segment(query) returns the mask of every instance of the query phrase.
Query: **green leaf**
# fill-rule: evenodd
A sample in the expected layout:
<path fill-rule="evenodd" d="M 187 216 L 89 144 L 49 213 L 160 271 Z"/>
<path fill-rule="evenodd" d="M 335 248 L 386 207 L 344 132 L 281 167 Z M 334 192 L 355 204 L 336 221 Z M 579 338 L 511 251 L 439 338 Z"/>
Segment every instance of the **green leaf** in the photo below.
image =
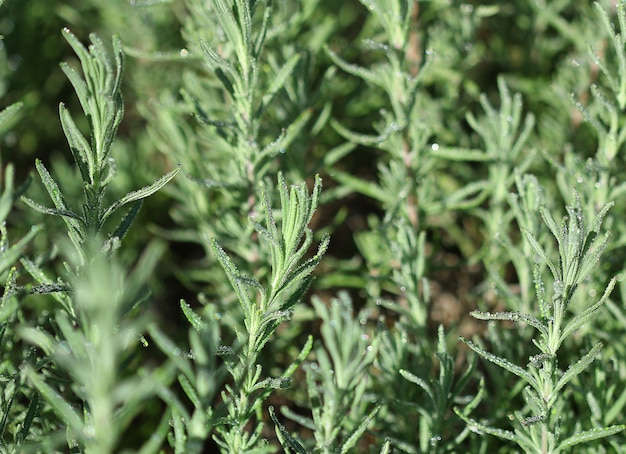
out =
<path fill-rule="evenodd" d="M 183 356 L 181 349 L 177 347 L 175 343 L 155 325 L 153 323 L 147 328 L 150 335 L 160 349 L 176 366 L 189 380 L 193 380 L 194 376 L 193 369 L 188 359 Z"/>
<path fill-rule="evenodd" d="M 180 303 L 181 309 L 187 319 L 191 325 L 197 332 L 201 333 L 205 329 L 205 325 L 202 320 L 200 316 L 197 315 L 185 301 L 181 298 Z"/>
<path fill-rule="evenodd" d="M 433 403 L 435 403 L 435 396 L 431 388 L 426 381 L 419 377 L 404 369 L 400 369 L 398 372 L 402 377 L 411 382 L 422 388 L 427 394 Z"/>
<path fill-rule="evenodd" d="M 615 425 L 607 427 L 590 429 L 586 431 L 580 432 L 566 439 L 558 445 L 558 450 L 563 450 L 579 444 L 607 437 L 618 433 L 626 429 L 626 425 Z"/>
<path fill-rule="evenodd" d="M 342 444 L 339 449 L 339 453 L 344 454 L 348 453 L 352 447 L 356 444 L 371 422 L 382 406 L 383 405 L 377 405 L 361 422 L 346 438 Z"/>
<path fill-rule="evenodd" d="M 473 431 L 480 433 L 486 433 L 497 437 L 503 439 L 514 442 L 518 443 L 518 436 L 513 432 L 497 428 L 490 427 L 480 423 L 468 417 L 462 412 L 456 408 L 454 408 L 454 412 L 464 421 L 471 427 Z"/>
<path fill-rule="evenodd" d="M 278 420 L 275 413 L 273 406 L 269 406 L 269 412 L 270 416 L 275 425 L 276 434 L 282 446 L 294 451 L 295 452 L 301 454 L 310 454 L 287 430 Z"/>
<path fill-rule="evenodd" d="M 59 187 L 42 162 L 38 159 L 36 159 L 35 164 L 41 179 L 48 193 L 56 208 L 70 228 L 77 231 L 80 231 L 80 225 L 78 220 L 82 219 L 78 215 L 74 214 L 67 206 L 63 195 Z"/>
<path fill-rule="evenodd" d="M 74 160 L 78 166 L 83 181 L 93 184 L 93 175 L 95 175 L 97 163 L 93 162 L 92 152 L 89 144 L 74 122 L 70 114 L 63 103 L 59 104 L 59 114 L 64 133 L 68 141 Z"/>
<path fill-rule="evenodd" d="M 53 409 L 69 427 L 77 438 L 82 438 L 83 423 L 79 415 L 61 395 L 46 383 L 40 374 L 36 373 L 32 366 L 26 364 L 25 373 L 28 378 L 46 400 Z"/>
<path fill-rule="evenodd" d="M 469 149 L 453 147 L 441 147 L 438 149 L 429 151 L 429 155 L 451 161 L 460 161 L 464 162 L 467 161 L 484 162 L 492 160 L 492 157 L 487 153 L 482 150 L 474 149 Z"/>
<path fill-rule="evenodd" d="M 567 323 L 560 336 L 558 342 L 560 344 L 575 331 L 591 319 L 595 315 L 597 310 L 607 301 L 613 290 L 617 282 L 617 278 L 615 277 L 610 281 L 601 298 L 594 304 L 576 316 Z"/>
<path fill-rule="evenodd" d="M 387 195 L 380 186 L 373 182 L 366 181 L 360 178 L 355 177 L 347 172 L 335 171 L 331 177 L 343 185 L 348 187 L 354 191 L 372 198 L 381 202 L 383 202 L 387 199 Z"/>
<path fill-rule="evenodd" d="M 391 129 L 383 131 L 383 133 L 376 136 L 356 133 L 346 128 L 340 123 L 334 119 L 329 122 L 335 131 L 347 140 L 353 143 L 374 147 L 379 145 L 385 141 L 389 136 Z"/>
<path fill-rule="evenodd" d="M 602 348 L 602 343 L 598 343 L 593 346 L 591 350 L 581 358 L 574 364 L 570 365 L 557 382 L 552 391 L 552 395 L 547 406 L 550 408 L 556 401 L 556 399 L 560 397 L 558 394 L 561 389 L 574 378 L 587 368 L 596 358 L 599 355 Z"/>
<path fill-rule="evenodd" d="M 60 66 L 62 70 L 71 83 L 85 113 L 90 112 L 91 107 L 89 104 L 89 91 L 87 85 L 79 73 L 75 69 L 65 62 L 61 62 Z M 60 110 L 62 105 L 64 109 L 64 104 L 61 102 L 60 106 Z"/>
<path fill-rule="evenodd" d="M 7 107 L 0 112 L 0 133 L 4 132 L 5 128 L 7 128 L 20 110 L 23 106 L 23 103 L 17 102 Z"/>
<path fill-rule="evenodd" d="M 185 431 L 184 414 L 181 414 L 176 407 L 171 407 L 172 419 L 172 423 L 174 430 L 174 438 L 175 442 L 173 447 L 176 454 L 181 454 L 185 453 L 185 445 L 187 437 L 186 438 Z"/>
<path fill-rule="evenodd" d="M 195 387 L 185 375 L 179 373 L 178 380 L 183 390 L 195 408 L 201 411 L 204 411 L 204 408 Z"/>
<path fill-rule="evenodd" d="M 28 408 L 27 413 L 22 424 L 17 439 L 20 447 L 30 434 L 30 428 L 35 417 L 38 416 L 39 410 L 39 395 L 34 389 L 30 395 Z"/>
<path fill-rule="evenodd" d="M 276 75 L 272 79 L 271 85 L 268 88 L 262 98 L 262 101 L 257 112 L 257 116 L 260 117 L 266 109 L 272 102 L 277 92 L 284 87 L 286 81 L 292 74 L 295 67 L 298 63 L 300 59 L 300 54 L 293 54 L 287 61 Z"/>
<path fill-rule="evenodd" d="M 120 222 L 118 226 L 115 230 L 112 235 L 113 238 L 117 238 L 119 241 L 123 240 L 140 210 L 142 205 L 142 200 L 137 200 L 131 204 L 129 209 Z"/>
<path fill-rule="evenodd" d="M 348 73 L 379 86 L 383 86 L 384 85 L 376 73 L 356 64 L 351 64 L 347 62 L 341 58 L 333 51 L 328 47 L 324 45 L 324 49 L 332 61 L 336 65 L 343 70 Z"/>
<path fill-rule="evenodd" d="M 27 234 L 7 250 L 1 253 L 0 254 L 0 273 L 4 271 L 15 264 L 28 244 L 39 232 L 43 230 L 43 226 L 33 226 Z"/>
<path fill-rule="evenodd" d="M 153 194 L 166 185 L 171 180 L 173 179 L 180 170 L 181 166 L 177 165 L 175 169 L 166 174 L 150 185 L 129 193 L 125 195 L 122 199 L 112 204 L 104 213 L 102 217 L 102 223 L 113 213 L 122 206 L 131 202 L 143 199 Z"/>
<path fill-rule="evenodd" d="M 561 274 L 552 261 L 547 255 L 545 251 L 535 238 L 533 234 L 529 231 L 523 228 L 522 230 L 526 238 L 537 255 L 539 255 L 548 266 L 550 268 L 551 272 L 555 279 L 560 279 Z"/>
<path fill-rule="evenodd" d="M 309 335 L 305 344 L 302 348 L 296 359 L 295 359 L 284 372 L 283 376 L 287 377 L 291 377 L 293 374 L 306 358 L 309 354 L 313 346 L 313 336 Z"/>
<path fill-rule="evenodd" d="M 498 312 L 494 313 L 479 311 L 472 311 L 470 314 L 471 316 L 481 320 L 492 320 L 509 321 L 526 323 L 537 329 L 543 336 L 548 337 L 548 327 L 535 317 L 529 314 L 525 314 L 518 312 Z"/>
<path fill-rule="evenodd" d="M 241 287 L 242 279 L 240 279 L 241 275 L 234 263 L 213 237 L 210 242 L 215 255 L 226 274 L 230 282 L 232 287 L 235 291 L 241 305 L 243 309 L 246 320 L 250 320 L 252 316 L 252 312 L 257 309 L 250 299 L 245 288 Z"/>
<path fill-rule="evenodd" d="M 232 66 L 228 60 L 222 58 L 214 48 L 204 41 L 200 42 L 202 48 L 211 61 L 217 66 L 226 71 L 231 75 L 236 74 Z"/>
<path fill-rule="evenodd" d="M 483 349 L 471 341 L 461 337 L 460 340 L 470 347 L 475 352 L 485 359 L 507 370 L 517 376 L 527 381 L 534 389 L 538 390 L 542 389 L 534 376 L 524 369 L 512 363 L 506 359 L 497 356 Z"/>
<path fill-rule="evenodd" d="M 4 177 L 4 189 L 0 198 L 0 223 L 6 220 L 13 206 L 14 200 L 14 185 L 15 169 L 13 165 L 10 164 L 6 166 Z"/>

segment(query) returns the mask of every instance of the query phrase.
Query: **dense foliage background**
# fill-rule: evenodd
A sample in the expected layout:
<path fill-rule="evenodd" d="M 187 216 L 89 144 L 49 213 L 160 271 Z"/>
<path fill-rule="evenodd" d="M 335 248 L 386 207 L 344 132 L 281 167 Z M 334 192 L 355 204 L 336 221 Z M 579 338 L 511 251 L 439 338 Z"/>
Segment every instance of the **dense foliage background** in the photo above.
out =
<path fill-rule="evenodd" d="M 0 203 L 6 224 L 0 244 L 0 264 L 5 290 L 0 307 L 0 451 L 142 452 L 391 452 L 622 452 L 626 372 L 625 203 L 626 82 L 625 15 L 622 2 L 518 1 L 488 3 L 444 1 L 136 0 L 30 2 L 7 0 L 0 8 L 0 94 L 4 105 L 23 104 L 0 125 L 4 198 Z M 85 78 L 115 74 L 115 35 L 123 48 L 123 119 L 94 184 L 68 146 L 68 127 L 58 119 L 60 102 L 93 148 L 104 120 L 86 110 L 61 62 Z M 42 166 L 53 176 L 70 210 L 82 215 L 95 206 L 107 206 L 144 187 L 142 210 L 134 198 L 81 241 L 67 242 L 72 217 L 59 207 Z M 91 32 L 101 38 L 111 66 L 86 66 L 64 28 L 88 46 Z M 88 95 L 104 105 L 122 112 L 116 91 L 95 90 Z M 101 205 L 90 205 L 87 187 L 102 187 Z M 127 233 L 108 243 L 128 216 L 137 215 Z M 58 209 L 32 209 L 34 203 Z"/>

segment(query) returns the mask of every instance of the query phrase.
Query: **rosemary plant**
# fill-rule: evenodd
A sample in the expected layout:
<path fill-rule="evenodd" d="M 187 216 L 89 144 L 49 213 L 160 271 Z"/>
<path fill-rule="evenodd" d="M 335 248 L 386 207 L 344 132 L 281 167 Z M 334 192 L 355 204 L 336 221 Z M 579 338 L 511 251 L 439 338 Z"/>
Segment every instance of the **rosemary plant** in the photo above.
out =
<path fill-rule="evenodd" d="M 422 453 L 479 452 L 622 452 L 625 442 L 626 318 L 626 211 L 625 207 L 626 3 L 609 0 L 582 2 L 527 0 L 489 5 L 415 0 L 306 1 L 282 0 L 89 0 L 76 2 L 7 2 L 0 10 L 0 163 L 0 452 L 175 452 Z M 77 55 L 59 70 L 44 65 L 66 60 L 69 50 Z M 57 151 L 68 142 L 72 160 Z M 43 184 L 31 184 L 32 160 L 35 172 Z"/>
<path fill-rule="evenodd" d="M 53 293 L 62 305 L 51 320 L 55 332 L 49 333 L 38 327 L 24 327 L 20 329 L 22 338 L 37 346 L 46 354 L 48 361 L 26 367 L 25 375 L 66 426 L 68 448 L 89 452 L 114 452 L 124 430 L 140 408 L 138 404 L 151 392 L 138 377 L 125 377 L 121 375 L 124 363 L 132 357 L 132 346 L 137 347 L 144 322 L 129 314 L 145 297 L 144 285 L 162 251 L 162 245 L 153 245 L 139 262 L 136 271 L 127 277 L 112 257 L 138 212 L 141 200 L 157 191 L 176 175 L 178 167 L 150 185 L 128 194 L 108 206 L 105 202 L 106 188 L 116 175 L 115 162 L 111 154 L 116 133 L 123 117 L 123 104 L 120 88 L 123 65 L 123 55 L 119 39 L 113 38 L 112 57 L 102 41 L 95 35 L 91 36 L 91 45 L 87 48 L 66 28 L 63 33 L 77 55 L 82 67 L 83 77 L 66 63 L 62 68 L 76 91 L 90 127 L 90 141 L 86 139 L 63 104 L 59 108 L 61 122 L 82 181 L 84 196 L 81 214 L 77 214 L 67 202 L 59 186 L 40 160 L 36 160 L 36 168 L 55 208 L 47 208 L 23 196 L 26 204 L 44 213 L 63 217 L 75 253 L 65 246 L 68 275 L 67 280 L 52 281 L 35 262 L 23 258 L 22 263 L 39 284 L 31 293 Z M 59 390 L 46 381 L 62 371 L 68 375 L 74 396 L 83 404 L 82 412 L 76 411 Z M 106 221 L 123 206 L 133 204 L 110 237 L 105 240 L 101 238 Z"/>
<path fill-rule="evenodd" d="M 576 292 L 589 276 L 598 262 L 608 239 L 608 234 L 600 234 L 602 221 L 612 205 L 607 205 L 590 221 L 584 218 L 579 198 L 575 196 L 573 205 L 567 207 L 568 214 L 559 226 L 546 208 L 541 210 L 542 217 L 558 244 L 558 264 L 550 257 L 531 232 L 523 231 L 533 251 L 547 266 L 551 275 L 551 296 L 546 289 L 546 283 L 537 266 L 534 274 L 536 294 L 539 310 L 536 314 L 519 312 L 491 312 L 473 311 L 472 316 L 484 320 L 504 320 L 520 324 L 524 323 L 539 331 L 532 341 L 540 352 L 530 357 L 526 369 L 514 364 L 507 359 L 493 354 L 471 341 L 463 340 L 469 347 L 485 359 L 516 375 L 526 383 L 524 390 L 526 408 L 511 415 L 515 430 L 509 431 L 486 426 L 457 411 L 458 415 L 475 429 L 513 442 L 526 452 L 547 453 L 562 452 L 576 445 L 612 435 L 626 429 L 626 425 L 592 428 L 567 434 L 561 427 L 562 415 L 566 402 L 564 392 L 567 385 L 582 374 L 598 356 L 603 345 L 598 342 L 578 360 L 562 372 L 557 356 L 564 343 L 584 324 L 590 321 L 609 297 L 615 286 L 616 278 L 611 280 L 600 298 L 581 312 L 573 316 L 568 313 Z"/>

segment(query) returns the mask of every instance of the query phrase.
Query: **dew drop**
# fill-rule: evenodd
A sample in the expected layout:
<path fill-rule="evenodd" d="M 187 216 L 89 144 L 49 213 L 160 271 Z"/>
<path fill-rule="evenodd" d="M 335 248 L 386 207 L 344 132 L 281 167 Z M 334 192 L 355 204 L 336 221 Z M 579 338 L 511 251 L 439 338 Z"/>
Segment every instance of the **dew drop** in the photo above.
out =
<path fill-rule="evenodd" d="M 184 48 L 183 47 L 180 51 L 180 56 L 184 58 L 188 56 L 189 54 L 189 53 L 188 49 Z"/>
<path fill-rule="evenodd" d="M 94 437 L 95 435 L 95 428 L 91 425 L 85 425 L 83 429 L 83 434 L 86 438 L 90 439 Z"/>
<path fill-rule="evenodd" d="M 172 353 L 173 353 L 174 356 L 180 356 L 182 352 L 179 348 L 175 348 Z"/>
<path fill-rule="evenodd" d="M 430 443 L 432 447 L 438 446 L 437 445 L 442 439 L 442 437 L 440 436 L 435 436 L 430 438 Z"/>
<path fill-rule="evenodd" d="M 431 149 L 434 151 L 438 151 L 440 147 L 438 143 L 434 143 L 431 145 Z"/>
<path fill-rule="evenodd" d="M 57 347 L 57 350 L 59 354 L 65 356 L 69 356 L 72 352 L 71 348 L 67 342 L 65 341 L 60 341 Z"/>

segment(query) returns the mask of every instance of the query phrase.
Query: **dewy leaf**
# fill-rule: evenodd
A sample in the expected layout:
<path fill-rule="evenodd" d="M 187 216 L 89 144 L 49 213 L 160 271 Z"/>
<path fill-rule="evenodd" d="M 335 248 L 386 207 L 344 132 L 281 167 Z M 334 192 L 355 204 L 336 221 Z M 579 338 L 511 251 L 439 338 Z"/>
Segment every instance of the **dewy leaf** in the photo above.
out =
<path fill-rule="evenodd" d="M 454 147 L 441 147 L 436 150 L 429 151 L 429 155 L 451 161 L 463 161 L 461 162 L 473 161 L 484 162 L 489 161 L 493 158 L 489 154 L 482 150 L 476 149 L 470 149 Z"/>
<path fill-rule="evenodd" d="M 555 385 L 552 392 L 553 394 L 548 405 L 549 408 L 551 403 L 556 400 L 558 396 L 558 392 L 570 381 L 587 368 L 599 354 L 602 347 L 602 343 L 597 343 L 591 350 L 574 364 L 569 366 L 568 368 Z"/>
<path fill-rule="evenodd" d="M 581 443 L 584 443 L 613 435 L 618 433 L 626 429 L 626 425 L 617 425 L 596 429 L 592 429 L 578 433 L 564 440 L 557 448 L 559 451 L 566 449 Z"/>
<path fill-rule="evenodd" d="M 246 56 L 247 46 L 245 41 L 244 43 L 245 36 L 243 36 L 235 18 L 229 6 L 224 0 L 212 0 L 215 7 L 216 16 L 227 38 L 227 40 L 232 46 L 238 56 L 239 62 L 242 66 L 242 69 L 247 67 Z"/>
<path fill-rule="evenodd" d="M 193 328 L 198 332 L 202 332 L 205 326 L 202 321 L 201 317 L 195 313 L 189 305 L 181 298 L 180 304 L 182 311 Z"/>
<path fill-rule="evenodd" d="M 39 204 L 31 199 L 27 197 L 23 196 L 21 199 L 26 205 L 35 210 L 40 212 L 40 213 L 64 217 L 62 216 L 68 217 L 81 222 L 82 220 L 79 216 L 71 211 L 62 211 L 47 207 Z"/>
<path fill-rule="evenodd" d="M 339 449 L 339 453 L 343 454 L 347 454 L 350 450 L 358 441 L 361 436 L 365 431 L 374 417 L 378 412 L 382 406 L 382 403 L 372 410 L 344 441 Z"/>
<path fill-rule="evenodd" d="M 505 369 L 523 379 L 527 381 L 534 389 L 538 390 L 542 389 L 534 376 L 524 369 L 512 363 L 506 359 L 497 356 L 483 349 L 471 341 L 461 337 L 460 340 L 466 344 L 479 355 L 485 359 Z"/>
<path fill-rule="evenodd" d="M 282 446 L 290 449 L 299 454 L 310 454 L 287 430 L 278 420 L 275 413 L 273 406 L 269 406 L 269 412 L 270 416 L 275 425 L 276 429 L 276 433 L 279 440 Z"/>
<path fill-rule="evenodd" d="M 559 340 L 559 345 L 572 333 L 579 328 L 593 317 L 598 308 L 606 302 L 613 290 L 617 282 L 617 278 L 615 277 L 610 281 L 601 298 L 597 302 L 569 321 L 561 333 Z"/>
<path fill-rule="evenodd" d="M 469 315 L 481 320 L 495 320 L 519 322 L 527 323 L 540 331 L 543 336 L 548 336 L 548 328 L 539 320 L 535 317 L 529 314 L 525 314 L 518 312 L 497 312 L 493 313 L 480 311 L 472 311 Z"/>
<path fill-rule="evenodd" d="M 239 279 L 240 273 L 231 259 L 221 247 L 217 241 L 213 237 L 210 241 L 213 250 L 217 258 L 225 272 L 230 282 L 232 287 L 236 293 L 245 315 L 246 319 L 250 319 L 252 313 L 255 309 L 252 302 L 248 296 L 245 289 L 241 287 Z"/>
<path fill-rule="evenodd" d="M 504 430 L 497 428 L 490 427 L 480 423 L 468 417 L 462 412 L 456 408 L 454 408 L 454 412 L 464 421 L 469 425 L 471 430 L 480 434 L 485 433 L 504 439 L 514 442 L 518 442 L 518 437 L 516 433 L 510 431 Z"/>
<path fill-rule="evenodd" d="M 407 380 L 415 384 L 423 389 L 428 395 L 431 400 L 435 403 L 435 397 L 433 392 L 431 388 L 426 381 L 410 372 L 401 368 L 398 373 Z"/>
<path fill-rule="evenodd" d="M 145 198 L 155 193 L 169 182 L 180 170 L 181 166 L 177 164 L 177 167 L 153 183 L 153 184 L 127 194 L 121 199 L 110 206 L 105 212 L 102 218 L 102 223 L 113 213 L 122 206 L 128 203 Z"/>
<path fill-rule="evenodd" d="M 232 77 L 234 74 L 234 70 L 232 66 L 229 61 L 221 57 L 214 48 L 204 41 L 200 42 L 202 48 L 211 61 L 217 66 L 229 73 Z"/>
<path fill-rule="evenodd" d="M 5 123 L 10 121 L 14 117 L 15 117 L 18 111 L 23 107 L 23 103 L 20 102 L 10 105 L 0 112 L 0 130 L 5 129 Z"/>

